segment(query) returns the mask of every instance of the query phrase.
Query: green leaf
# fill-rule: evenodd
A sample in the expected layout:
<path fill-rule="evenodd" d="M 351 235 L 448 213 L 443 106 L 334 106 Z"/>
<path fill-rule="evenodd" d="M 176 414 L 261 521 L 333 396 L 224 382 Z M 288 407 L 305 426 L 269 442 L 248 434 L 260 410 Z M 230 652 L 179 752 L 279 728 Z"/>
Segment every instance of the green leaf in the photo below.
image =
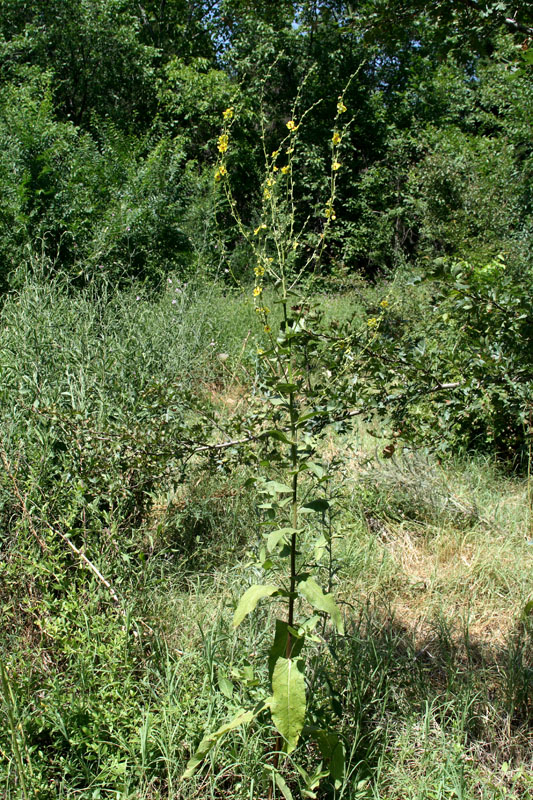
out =
<path fill-rule="evenodd" d="M 304 668 L 303 659 L 288 659 L 280 657 L 276 663 L 272 678 L 272 686 L 273 694 L 271 702 L 271 709 L 272 719 L 276 728 L 285 741 L 286 753 L 291 753 L 297 745 L 304 723 L 306 707 Z"/>
<path fill-rule="evenodd" d="M 266 584 L 264 585 L 256 585 L 252 586 L 243 594 L 238 603 L 233 619 L 233 627 L 236 628 L 248 614 L 252 612 L 262 598 L 272 595 L 278 591 L 278 587 L 272 584 Z"/>
<path fill-rule="evenodd" d="M 233 695 L 233 690 L 234 688 L 232 683 L 219 669 L 218 676 L 218 682 L 219 688 L 223 695 L 229 699 L 231 699 Z"/>
<path fill-rule="evenodd" d="M 268 481 L 263 485 L 269 494 L 276 493 L 292 493 L 293 489 L 287 485 L 273 480 Z"/>
<path fill-rule="evenodd" d="M 319 480 L 323 478 L 326 474 L 326 471 L 323 466 L 317 463 L 313 462 L 309 462 L 309 468 L 313 473 Z"/>
<path fill-rule="evenodd" d="M 291 527 L 287 527 L 272 531 L 267 538 L 267 548 L 269 552 L 272 552 L 279 543 L 281 541 L 286 541 L 286 538 L 294 533 L 298 534 L 303 529 L 296 529 Z"/>
<path fill-rule="evenodd" d="M 322 757 L 328 762 L 330 775 L 334 782 L 336 790 L 342 785 L 345 773 L 345 753 L 343 744 L 340 738 L 335 732 L 323 730 L 314 731 L 314 736 L 317 740 Z"/>
<path fill-rule="evenodd" d="M 282 431 L 275 429 L 271 429 L 262 433 L 260 437 L 261 439 L 272 438 L 287 444 L 292 445 L 293 443 L 289 437 Z"/>
<path fill-rule="evenodd" d="M 275 384 L 274 388 L 282 394 L 290 394 L 296 392 L 298 388 L 297 384 L 291 383 L 285 383 L 282 382 Z"/>
<path fill-rule="evenodd" d="M 308 577 L 305 581 L 298 583 L 298 591 L 315 609 L 329 614 L 338 633 L 344 634 L 344 625 L 341 613 L 331 594 L 324 594 L 323 590 L 312 577 Z"/>
<path fill-rule="evenodd" d="M 313 500 L 307 503 L 302 506 L 302 510 L 306 510 L 305 509 L 313 511 L 322 512 L 326 511 L 329 507 L 329 504 L 327 500 L 320 498 L 319 499 Z"/>
<path fill-rule="evenodd" d="M 205 736 L 201 741 L 197 749 L 189 761 L 186 769 L 182 776 L 182 780 L 191 778 L 200 764 L 218 740 L 228 732 L 244 724 L 248 723 L 253 719 L 255 715 L 253 711 L 248 711 L 240 710 L 238 714 L 229 722 L 219 727 L 216 731 Z"/>
<path fill-rule="evenodd" d="M 287 652 L 287 644 L 289 628 L 287 622 L 276 618 L 274 642 L 269 652 L 268 661 L 269 678 L 271 682 L 276 662 L 281 656 L 286 658 Z M 304 636 L 293 635 L 291 645 L 291 657 L 296 658 L 300 653 L 304 643 Z"/>
<path fill-rule="evenodd" d="M 286 800 L 294 800 L 293 796 L 287 784 L 284 779 L 279 772 L 274 772 L 274 779 L 277 787 L 285 799 Z"/>

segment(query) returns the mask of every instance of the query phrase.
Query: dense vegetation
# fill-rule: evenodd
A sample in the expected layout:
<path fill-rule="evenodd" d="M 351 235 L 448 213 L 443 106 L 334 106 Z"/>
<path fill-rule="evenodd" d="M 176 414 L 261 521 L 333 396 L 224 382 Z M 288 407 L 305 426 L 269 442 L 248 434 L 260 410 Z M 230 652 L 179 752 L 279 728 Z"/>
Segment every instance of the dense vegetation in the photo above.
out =
<path fill-rule="evenodd" d="M 532 661 L 533 209 L 533 16 L 529 2 L 267 1 L 2 0 L 0 19 L 0 537 L 0 787 L 6 798 L 293 798 L 518 800 L 532 796 Z M 282 667 L 295 663 L 300 671 L 292 687 L 307 697 L 306 720 L 284 721 L 275 685 Z M 217 736 L 217 728 L 241 713 L 254 720 Z"/>

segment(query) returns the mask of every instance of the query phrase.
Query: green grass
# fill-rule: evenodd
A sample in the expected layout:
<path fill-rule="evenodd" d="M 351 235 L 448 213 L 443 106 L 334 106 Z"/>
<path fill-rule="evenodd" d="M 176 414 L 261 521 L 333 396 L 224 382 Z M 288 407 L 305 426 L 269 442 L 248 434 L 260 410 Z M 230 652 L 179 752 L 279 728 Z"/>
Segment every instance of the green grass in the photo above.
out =
<path fill-rule="evenodd" d="M 221 798 L 264 800 L 268 792 L 267 755 L 274 742 L 267 719 L 233 733 L 213 749 L 204 768 L 188 783 L 179 781 L 188 758 L 205 731 L 227 720 L 238 707 L 255 702 L 267 677 L 264 656 L 270 645 L 274 609 L 261 606 L 234 633 L 230 621 L 239 595 L 260 576 L 256 564 L 260 535 L 254 495 L 244 484 L 256 466 L 188 456 L 176 445 L 186 431 L 220 440 L 225 425 L 237 436 L 238 411 L 256 384 L 255 355 L 261 340 L 251 302 L 217 287 L 184 286 L 173 280 L 158 294 L 100 286 L 74 292 L 62 284 L 27 284 L 20 294 L 7 299 L 1 312 L 0 423 L 4 468 L 0 474 L 0 656 L 3 668 L 0 738 L 0 793 L 8 800 L 23 798 L 135 798 L 139 800 Z M 346 637 L 327 637 L 318 647 L 330 688 L 349 758 L 343 785 L 319 790 L 318 798 L 341 800 L 525 800 L 533 795 L 531 713 L 533 697 L 532 625 L 522 612 L 533 591 L 526 480 L 503 475 L 487 458 L 438 463 L 431 455 L 399 449 L 392 460 L 379 457 L 383 446 L 361 426 L 348 437 L 333 436 L 325 442 L 325 455 L 343 461 L 330 488 L 340 537 L 335 543 L 333 583 L 346 617 Z M 377 288 L 323 299 L 327 313 L 344 319 L 378 305 L 387 289 Z M 97 567 L 113 589 L 114 596 L 64 541 L 65 536 Z M 304 741 L 294 760 L 309 769 L 317 766 L 317 754 Z M 300 797 L 297 771 L 288 764 L 285 772 L 295 798 Z M 328 699 L 318 687 L 311 698 L 311 710 Z"/>

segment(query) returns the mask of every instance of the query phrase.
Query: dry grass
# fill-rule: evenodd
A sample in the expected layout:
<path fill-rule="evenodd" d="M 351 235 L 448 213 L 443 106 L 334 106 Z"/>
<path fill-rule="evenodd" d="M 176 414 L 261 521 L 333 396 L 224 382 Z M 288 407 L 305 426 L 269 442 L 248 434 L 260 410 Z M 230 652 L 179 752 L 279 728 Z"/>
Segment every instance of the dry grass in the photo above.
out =
<path fill-rule="evenodd" d="M 483 465 L 471 467 L 469 471 L 444 471 L 442 466 L 418 455 L 409 454 L 395 461 L 374 459 L 369 465 L 360 454 L 350 462 L 349 478 L 354 483 L 352 503 L 359 503 L 362 514 L 355 541 L 347 542 L 348 553 L 358 550 L 357 563 L 364 557 L 365 569 L 350 570 L 353 596 L 380 594 L 387 597 L 399 621 L 422 638 L 431 631 L 438 617 L 461 639 L 467 629 L 471 639 L 493 647 L 503 645 L 516 628 L 526 603 L 533 595 L 533 549 L 527 538 L 527 482 L 504 477 Z"/>

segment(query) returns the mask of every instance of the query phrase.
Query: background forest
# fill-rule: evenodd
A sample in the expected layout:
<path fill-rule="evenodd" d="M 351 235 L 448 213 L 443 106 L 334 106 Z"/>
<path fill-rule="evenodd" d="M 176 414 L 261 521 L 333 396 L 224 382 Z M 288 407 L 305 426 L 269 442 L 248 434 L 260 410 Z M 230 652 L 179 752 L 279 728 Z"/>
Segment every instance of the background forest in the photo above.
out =
<path fill-rule="evenodd" d="M 514 800 L 533 797 L 532 749 L 533 373 L 533 15 L 529 2 L 368 0 L 364 2 L 236 0 L 0 0 L 0 555 L 0 792 L 7 798 L 345 798 L 351 800 Z M 312 462 L 321 498 L 307 503 L 314 535 L 301 545 L 343 613 L 344 636 L 324 625 L 315 636 L 307 687 L 310 721 L 294 754 L 286 755 L 280 774 L 271 768 L 274 734 L 263 716 L 216 742 L 194 776 L 180 779 L 206 729 L 215 729 L 252 701 L 269 670 L 263 662 L 274 611 L 262 605 L 234 633 L 230 624 L 242 588 L 255 584 L 266 562 L 261 529 L 284 489 L 257 490 L 258 470 L 284 470 L 281 410 L 295 383 L 272 383 L 266 360 L 272 330 L 281 331 L 272 348 L 283 356 L 289 323 L 276 281 L 264 286 L 255 244 L 263 235 L 266 201 L 281 174 L 290 176 L 290 202 L 280 230 L 301 230 L 289 257 L 295 290 L 292 318 L 307 314 L 318 332 L 303 338 L 307 400 L 315 409 L 302 429 L 309 452 L 320 452 L 321 467 Z M 334 716 L 343 768 L 306 734 Z M 271 413 L 263 407 L 278 392 Z"/>

